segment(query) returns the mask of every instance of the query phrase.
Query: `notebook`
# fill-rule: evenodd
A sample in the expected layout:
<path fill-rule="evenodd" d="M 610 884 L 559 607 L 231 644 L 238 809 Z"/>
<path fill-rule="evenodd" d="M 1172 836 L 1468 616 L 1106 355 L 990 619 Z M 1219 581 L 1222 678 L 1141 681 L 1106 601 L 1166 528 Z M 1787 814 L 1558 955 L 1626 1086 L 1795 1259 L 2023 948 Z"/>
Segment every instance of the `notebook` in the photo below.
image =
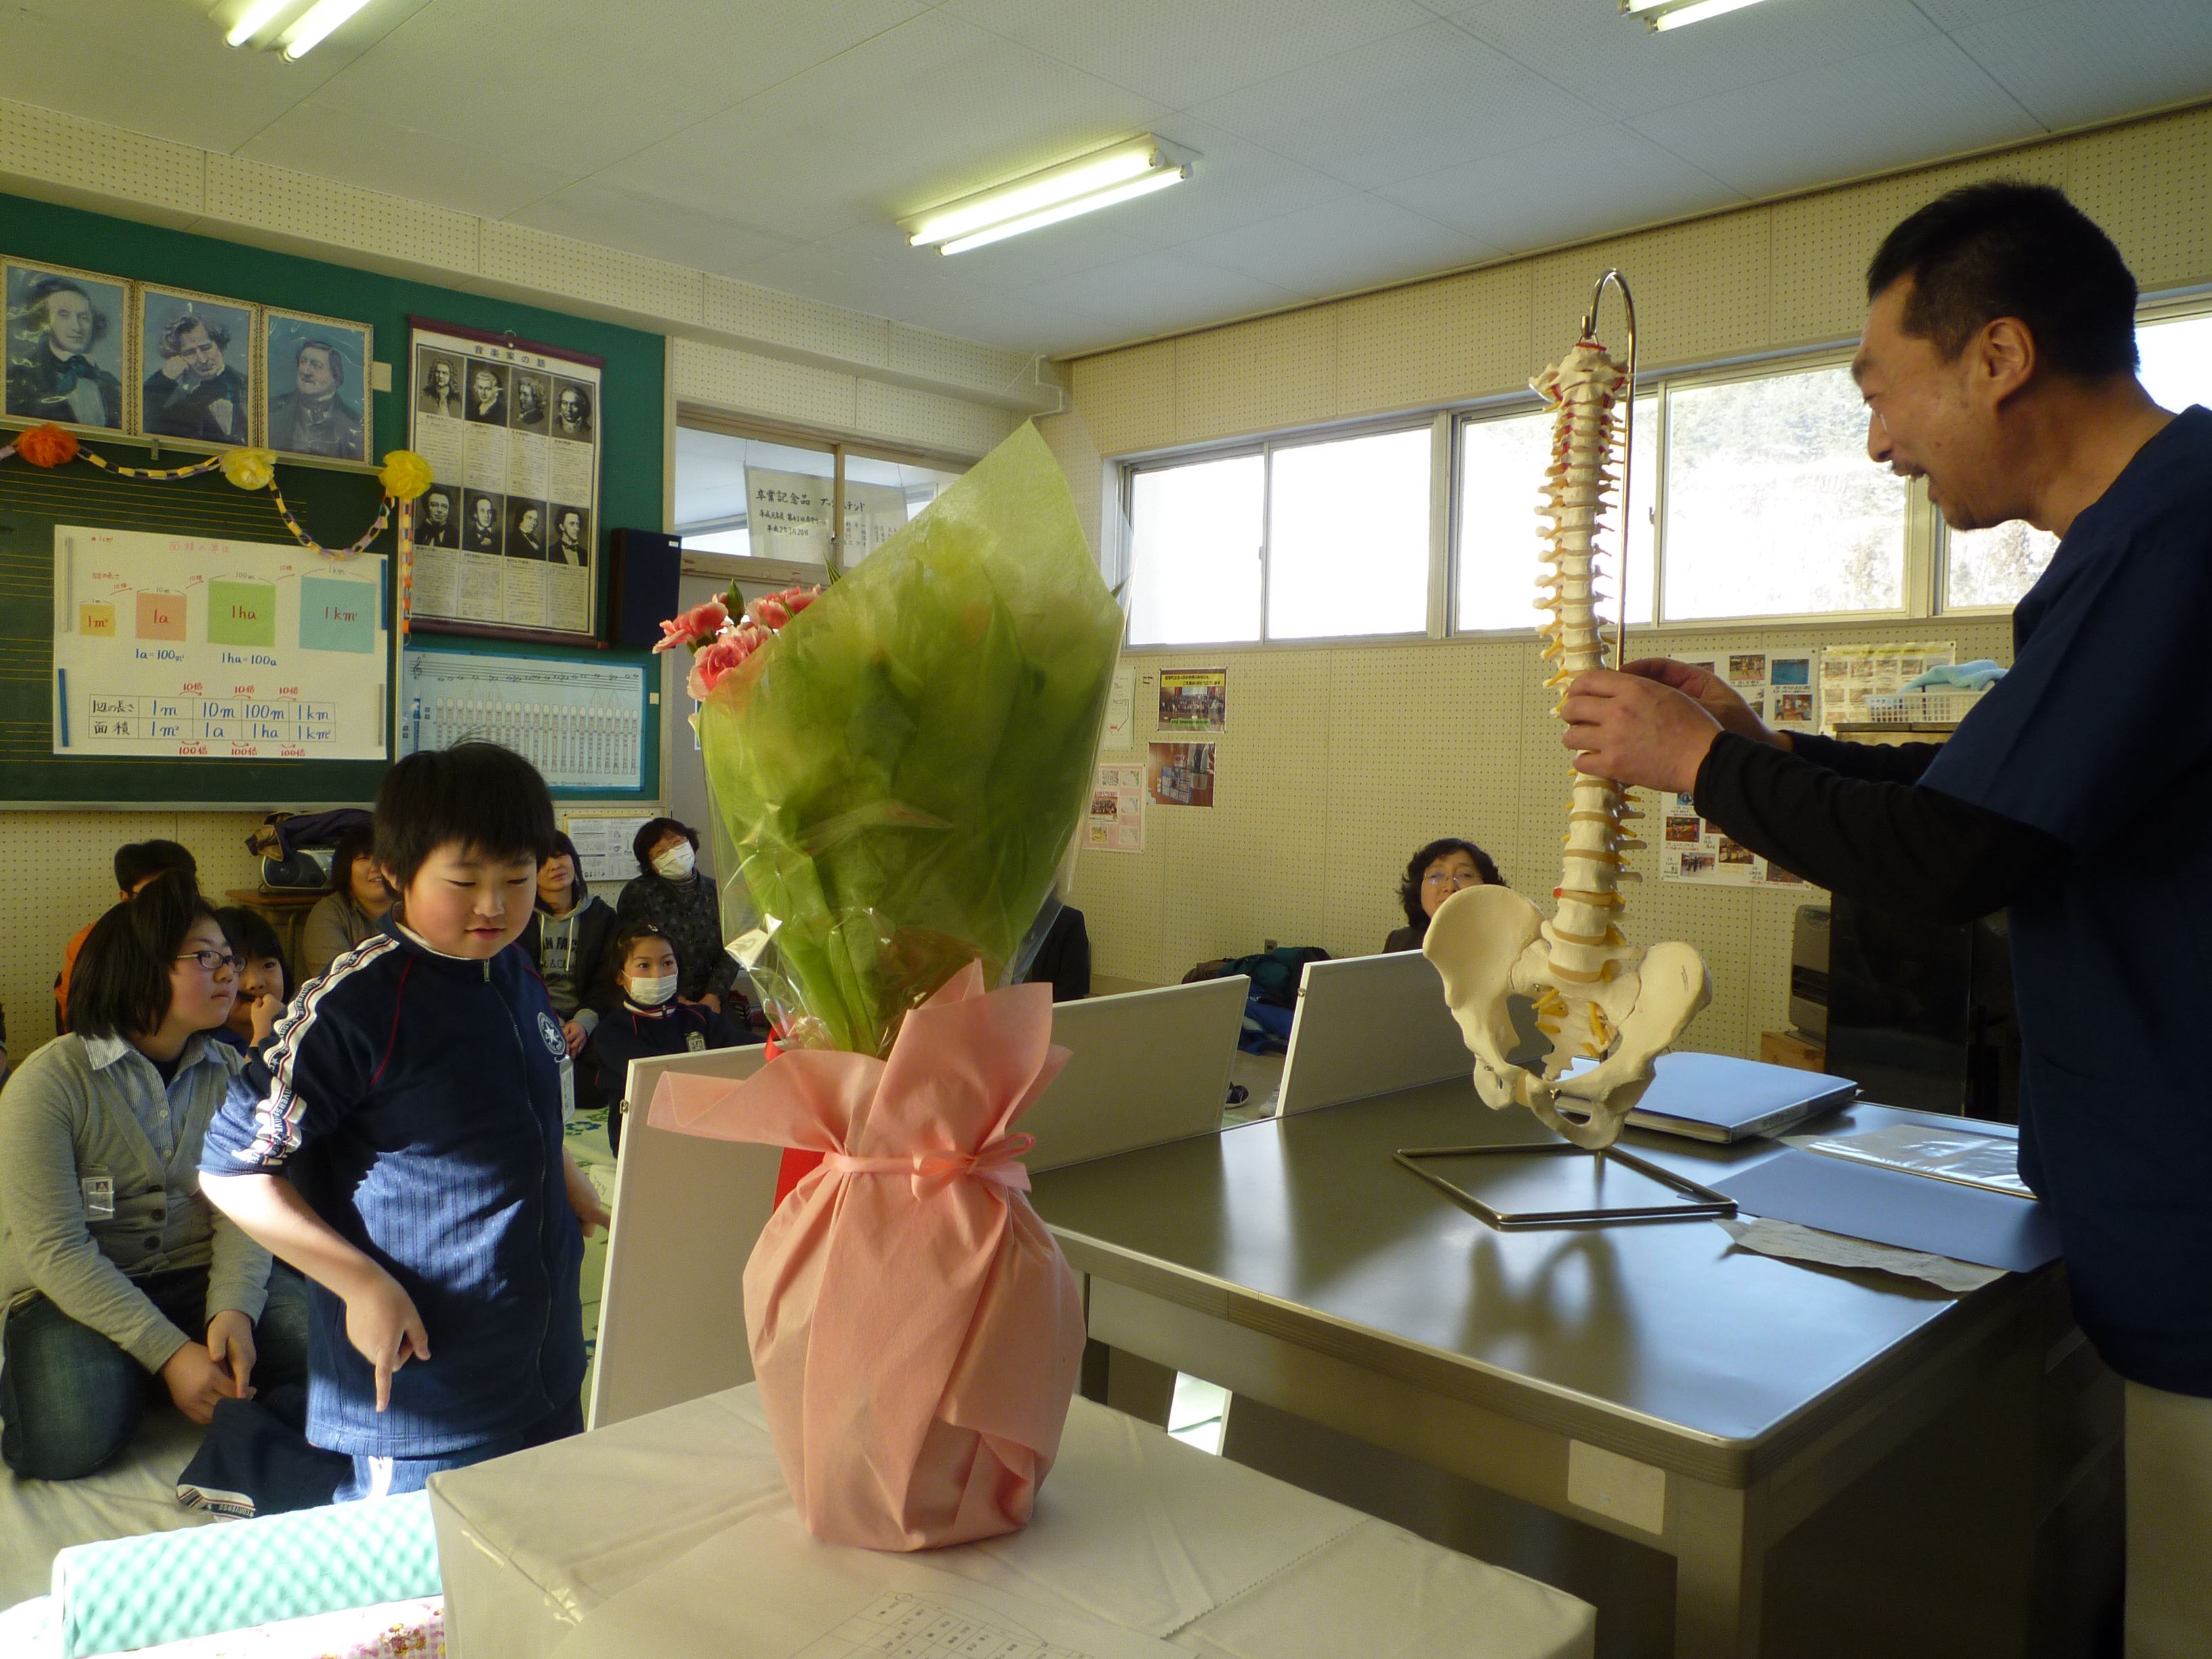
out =
<path fill-rule="evenodd" d="M 1631 1127 L 1722 1144 L 1770 1133 L 1853 1099 L 1858 1086 L 1850 1079 L 1723 1055 L 1686 1051 L 1666 1054 L 1656 1061 L 1654 1080 L 1625 1121 Z"/>

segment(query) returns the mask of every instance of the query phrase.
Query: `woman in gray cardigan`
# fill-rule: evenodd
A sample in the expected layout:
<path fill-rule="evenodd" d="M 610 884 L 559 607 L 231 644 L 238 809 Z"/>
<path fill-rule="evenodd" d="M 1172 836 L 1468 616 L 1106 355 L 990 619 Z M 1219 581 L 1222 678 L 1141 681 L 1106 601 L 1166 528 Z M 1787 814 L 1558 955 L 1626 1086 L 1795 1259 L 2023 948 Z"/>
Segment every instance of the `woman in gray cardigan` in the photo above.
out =
<path fill-rule="evenodd" d="M 289 1273 L 271 1279 L 270 1257 L 203 1199 L 197 1172 L 204 1131 L 240 1062 L 233 1051 L 206 1035 L 224 1023 L 236 994 L 236 965 L 216 918 L 187 874 L 169 872 L 104 915 L 90 932 L 70 979 L 70 1031 L 30 1055 L 0 1092 L 0 1460 L 21 1476 L 58 1480 L 92 1474 L 131 1439 L 154 1377 L 192 1421 L 207 1424 L 219 1399 L 251 1397 L 257 1384 L 305 1382 L 307 1333 L 305 1289 Z"/>

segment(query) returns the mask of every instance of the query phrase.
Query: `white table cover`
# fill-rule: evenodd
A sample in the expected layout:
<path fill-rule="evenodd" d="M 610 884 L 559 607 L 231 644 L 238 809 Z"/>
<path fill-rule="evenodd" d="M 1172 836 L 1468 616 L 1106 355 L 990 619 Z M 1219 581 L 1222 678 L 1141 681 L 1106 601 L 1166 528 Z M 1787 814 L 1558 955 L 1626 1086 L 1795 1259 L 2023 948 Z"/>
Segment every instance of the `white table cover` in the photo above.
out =
<path fill-rule="evenodd" d="M 1032 1608 L 1049 1636 L 1031 1652 L 1083 1652 L 1066 1629 L 1086 1620 L 1223 1659 L 1338 1659 L 1352 1652 L 1487 1659 L 1581 1659 L 1593 1652 L 1594 1611 L 1565 1593 L 1430 1544 L 1400 1528 L 1178 1443 L 1152 1427 L 1079 1398 L 1033 1524 L 1010 1537 L 913 1556 L 883 1556 L 807 1540 L 782 1484 L 754 1388 L 749 1385 L 431 1480 L 452 1659 L 586 1659 L 600 1654 L 777 1658 L 855 1651 L 829 1634 L 866 1601 L 931 1583 L 981 1586 L 985 1607 Z"/>

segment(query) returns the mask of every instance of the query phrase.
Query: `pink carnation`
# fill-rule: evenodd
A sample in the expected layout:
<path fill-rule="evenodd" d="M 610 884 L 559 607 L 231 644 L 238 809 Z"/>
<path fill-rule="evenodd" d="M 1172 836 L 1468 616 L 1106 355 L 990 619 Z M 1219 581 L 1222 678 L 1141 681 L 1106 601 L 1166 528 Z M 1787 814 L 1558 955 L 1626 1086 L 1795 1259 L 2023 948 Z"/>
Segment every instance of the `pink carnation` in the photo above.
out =
<path fill-rule="evenodd" d="M 726 676 L 741 665 L 768 640 L 768 635 L 754 626 L 746 625 L 720 635 L 696 653 L 688 684 L 692 698 L 703 702 Z"/>
<path fill-rule="evenodd" d="M 748 619 L 773 632 L 788 624 L 793 617 L 804 611 L 819 597 L 823 590 L 819 586 L 809 588 L 794 586 L 767 596 L 753 602 L 745 608 Z"/>
<path fill-rule="evenodd" d="M 689 646 L 696 651 L 714 639 L 730 619 L 726 607 L 720 597 L 703 601 L 676 618 L 662 622 L 663 637 L 653 648 L 656 653 L 672 650 L 679 645 Z"/>

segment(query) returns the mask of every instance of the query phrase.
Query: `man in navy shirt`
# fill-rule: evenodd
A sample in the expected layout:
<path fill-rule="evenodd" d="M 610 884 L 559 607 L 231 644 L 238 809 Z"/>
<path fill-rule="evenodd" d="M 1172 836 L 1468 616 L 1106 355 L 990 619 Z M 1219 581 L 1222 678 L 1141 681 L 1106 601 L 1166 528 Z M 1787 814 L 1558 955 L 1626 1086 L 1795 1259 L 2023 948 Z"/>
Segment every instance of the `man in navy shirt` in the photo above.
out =
<path fill-rule="evenodd" d="M 2008 906 L 2022 1043 L 2021 1166 L 2059 1224 L 2080 1323 L 2126 1383 L 2130 1656 L 2203 1654 L 2212 1629 L 2212 1577 L 2203 1554 L 2212 1533 L 2212 1139 L 2199 1058 L 2212 1005 L 2212 848 L 2203 830 L 2212 805 L 2211 731 L 2199 708 L 2212 605 L 2212 411 L 2158 408 L 2136 379 L 2135 282 L 2110 240 L 2054 188 L 1998 181 L 1954 191 L 1904 221 L 1883 244 L 1869 273 L 1870 311 L 1853 370 L 1870 410 L 1869 455 L 1904 476 L 1925 478 L 1930 500 L 1958 531 L 2024 520 L 2063 538 L 2049 568 L 2014 611 L 2014 665 L 1943 746 L 1863 747 L 1770 732 L 1715 678 L 1677 663 L 1650 662 L 1577 679 L 1564 708 L 1579 768 L 1635 785 L 1694 792 L 1698 809 L 1738 840 L 1820 886 L 1958 920 Z"/>

